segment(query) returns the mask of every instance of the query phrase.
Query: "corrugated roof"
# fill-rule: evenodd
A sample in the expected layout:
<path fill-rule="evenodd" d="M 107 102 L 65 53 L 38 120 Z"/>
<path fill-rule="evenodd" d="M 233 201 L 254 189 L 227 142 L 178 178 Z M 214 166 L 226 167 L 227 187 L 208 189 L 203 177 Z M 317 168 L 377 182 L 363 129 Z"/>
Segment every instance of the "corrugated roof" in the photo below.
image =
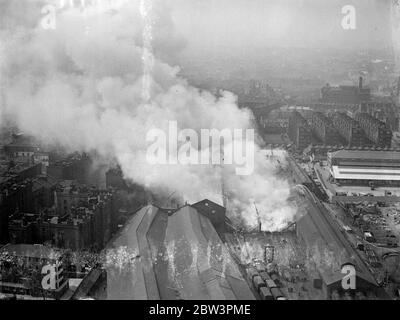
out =
<path fill-rule="evenodd" d="M 117 250 L 113 252 L 111 258 L 114 258 L 112 263 L 108 264 L 106 268 L 107 272 L 107 295 L 108 299 L 117 300 L 144 300 L 148 298 L 143 272 L 143 267 L 139 260 L 139 248 L 137 234 L 137 229 L 145 214 L 149 212 L 149 210 L 156 210 L 156 207 L 146 207 L 139 211 L 129 222 L 124 228 L 117 238 L 115 238 L 109 246 L 112 248 Z"/>
<path fill-rule="evenodd" d="M 222 241 L 208 218 L 190 206 L 185 206 L 169 216 L 165 211 L 154 206 L 147 206 L 136 213 L 119 234 L 108 246 L 117 255 L 113 263 L 106 265 L 107 273 L 107 285 L 108 299 L 198 299 L 202 300 L 217 299 L 254 299 L 254 296 Z M 125 262 L 122 267 L 115 263 L 118 259 Z"/>

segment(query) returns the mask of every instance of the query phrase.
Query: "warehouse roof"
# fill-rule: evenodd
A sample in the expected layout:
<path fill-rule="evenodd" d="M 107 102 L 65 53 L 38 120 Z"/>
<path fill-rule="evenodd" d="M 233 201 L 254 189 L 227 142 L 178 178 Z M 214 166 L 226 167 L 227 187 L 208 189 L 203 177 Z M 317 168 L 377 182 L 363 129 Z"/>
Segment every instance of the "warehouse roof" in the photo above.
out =
<path fill-rule="evenodd" d="M 344 275 L 341 272 L 341 267 L 346 264 L 351 264 L 355 266 L 357 277 L 362 279 L 368 283 L 376 286 L 375 280 L 356 251 L 340 231 L 337 224 L 325 209 L 321 206 L 315 206 L 310 200 L 309 205 L 309 211 L 297 221 L 297 229 L 309 249 L 312 256 L 325 283 L 329 285 L 342 280 Z"/>
<path fill-rule="evenodd" d="M 361 168 L 336 166 L 332 166 L 332 174 L 335 179 L 363 180 L 369 180 L 392 181 L 400 181 L 400 169 L 391 168 L 393 169 L 377 168 Z"/>
<path fill-rule="evenodd" d="M 389 160 L 394 161 L 392 160 L 399 161 L 400 163 L 400 152 L 392 151 L 387 151 L 355 150 L 341 150 L 334 152 L 331 154 L 332 158 L 349 159 L 355 159 L 378 160 L 383 160 L 381 161 Z"/>
<path fill-rule="evenodd" d="M 201 300 L 218 299 L 228 300 L 237 299 L 255 299 L 251 291 L 210 220 L 193 207 L 188 205 L 181 208 L 171 215 L 165 210 L 151 205 L 143 208 L 136 213 L 116 237 L 110 242 L 108 254 L 110 263 L 106 264 L 107 276 L 107 295 L 109 299 L 170 300 L 181 299 L 190 300 L 197 299 Z"/>

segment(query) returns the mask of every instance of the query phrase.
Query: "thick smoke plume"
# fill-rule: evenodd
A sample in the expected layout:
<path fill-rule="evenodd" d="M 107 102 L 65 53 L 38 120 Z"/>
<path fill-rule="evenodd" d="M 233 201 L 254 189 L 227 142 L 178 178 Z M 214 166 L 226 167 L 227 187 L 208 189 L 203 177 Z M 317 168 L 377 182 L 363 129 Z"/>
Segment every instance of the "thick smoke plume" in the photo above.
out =
<path fill-rule="evenodd" d="M 178 76 L 179 68 L 167 63 L 176 60 L 176 54 L 186 43 L 175 31 L 169 14 L 168 1 L 151 1 L 151 5 L 147 7 L 148 0 L 124 2 L 120 7 L 100 11 L 97 7 L 75 8 L 66 6 L 57 11 L 56 30 L 44 30 L 40 23 L 42 6 L 46 3 L 36 1 L 0 0 L 1 11 L 1 75 L 2 95 L 0 116 L 12 119 L 24 133 L 32 135 L 49 145 L 61 145 L 68 151 L 96 152 L 105 161 L 117 163 L 121 166 L 125 177 L 152 190 L 169 194 L 173 192 L 190 202 L 207 198 L 222 203 L 221 174 L 224 178 L 223 187 L 229 201 L 230 212 L 243 220 L 250 226 L 257 226 L 257 221 L 254 203 L 256 203 L 265 230 L 277 230 L 293 218 L 294 211 L 288 204 L 289 188 L 286 182 L 274 176 L 275 168 L 256 148 L 255 172 L 249 176 L 237 176 L 229 167 L 223 169 L 214 166 L 150 165 L 146 160 L 146 133 L 153 128 L 168 129 L 168 120 L 177 122 L 181 129 L 244 129 L 252 127 L 250 111 L 237 108 L 235 95 L 224 91 L 218 99 L 208 92 L 198 90 Z"/>

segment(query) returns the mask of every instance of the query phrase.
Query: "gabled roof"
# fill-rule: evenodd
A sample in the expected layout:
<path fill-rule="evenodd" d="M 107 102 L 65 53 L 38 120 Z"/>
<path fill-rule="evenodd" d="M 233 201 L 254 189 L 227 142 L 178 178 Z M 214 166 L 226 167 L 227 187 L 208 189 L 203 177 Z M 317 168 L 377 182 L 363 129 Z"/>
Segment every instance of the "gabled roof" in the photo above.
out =
<path fill-rule="evenodd" d="M 216 222 L 216 221 L 223 222 L 225 221 L 225 218 L 226 208 L 223 207 L 214 202 L 207 199 L 206 199 L 191 205 L 191 206 L 197 210 L 200 213 L 211 219 L 211 221 Z"/>
<path fill-rule="evenodd" d="M 375 286 L 377 285 L 376 281 L 356 251 L 342 233 L 340 232 L 336 223 L 326 210 L 322 211 L 311 207 L 309 211 L 297 221 L 297 228 L 308 247 L 313 258 L 322 277 L 327 285 L 335 283 L 342 280 L 344 275 L 341 272 L 341 267 L 346 264 L 351 264 L 355 266 L 357 277 L 362 279 Z"/>
<path fill-rule="evenodd" d="M 202 300 L 217 299 L 254 299 L 252 292 L 243 278 L 239 270 L 209 219 L 192 206 L 184 206 L 170 216 L 166 211 L 151 205 L 139 210 L 113 240 L 107 245 L 110 250 L 107 255 L 116 257 L 115 261 L 106 265 L 107 273 L 107 291 L 109 299 L 172 299 L 198 299 Z M 118 265 L 117 261 L 126 261 Z"/>

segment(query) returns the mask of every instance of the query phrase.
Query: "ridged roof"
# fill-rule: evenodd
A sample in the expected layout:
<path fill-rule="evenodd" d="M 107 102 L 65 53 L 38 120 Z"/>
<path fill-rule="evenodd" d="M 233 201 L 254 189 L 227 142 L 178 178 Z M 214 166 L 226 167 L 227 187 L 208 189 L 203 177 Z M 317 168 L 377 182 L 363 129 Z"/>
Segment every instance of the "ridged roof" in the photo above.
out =
<path fill-rule="evenodd" d="M 356 251 L 342 233 L 339 229 L 337 224 L 323 206 L 309 202 L 307 213 L 297 221 L 297 225 L 298 231 L 305 242 L 322 277 L 327 285 L 335 283 L 342 280 L 344 276 L 341 272 L 341 267 L 346 264 L 354 264 L 356 271 L 356 276 L 375 286 L 377 285 L 374 278 L 361 259 Z"/>
<path fill-rule="evenodd" d="M 145 299 L 153 300 L 157 299 L 168 300 L 180 299 L 189 300 L 198 299 L 202 300 L 217 299 L 225 300 L 244 299 L 254 299 L 254 296 L 229 253 L 209 219 L 192 206 L 187 205 L 170 214 L 165 210 L 150 205 L 139 210 L 111 242 L 108 247 L 112 262 L 106 265 L 107 273 L 107 293 L 108 299 Z"/>

